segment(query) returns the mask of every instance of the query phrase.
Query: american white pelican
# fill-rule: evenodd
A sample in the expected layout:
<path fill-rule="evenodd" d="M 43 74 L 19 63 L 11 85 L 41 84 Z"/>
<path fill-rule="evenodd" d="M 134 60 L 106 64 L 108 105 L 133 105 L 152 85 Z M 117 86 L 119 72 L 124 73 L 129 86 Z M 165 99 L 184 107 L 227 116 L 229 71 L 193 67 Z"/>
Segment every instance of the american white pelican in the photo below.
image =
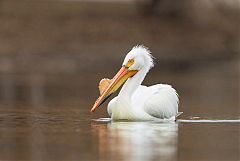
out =
<path fill-rule="evenodd" d="M 113 93 L 125 82 L 119 94 L 109 102 L 108 107 L 108 113 L 113 120 L 145 120 L 166 119 L 175 118 L 178 114 L 178 105 L 179 101 L 178 96 L 175 89 L 169 85 L 165 84 L 158 84 L 147 87 L 142 85 L 141 84 L 149 70 L 154 66 L 153 59 L 150 51 L 145 47 L 141 45 L 132 48 L 132 49 L 126 56 L 122 65 L 122 67 L 112 80 L 107 79 L 103 79 L 99 84 L 100 90 L 100 96 L 95 103 L 91 110 L 93 112 Z"/>

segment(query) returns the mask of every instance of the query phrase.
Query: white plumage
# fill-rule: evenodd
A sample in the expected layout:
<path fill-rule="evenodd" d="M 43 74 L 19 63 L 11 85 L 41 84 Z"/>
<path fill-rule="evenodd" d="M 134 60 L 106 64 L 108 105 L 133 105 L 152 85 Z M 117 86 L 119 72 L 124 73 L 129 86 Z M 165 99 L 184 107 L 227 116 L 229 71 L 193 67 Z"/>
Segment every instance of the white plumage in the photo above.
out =
<path fill-rule="evenodd" d="M 159 84 L 147 87 L 142 85 L 141 84 L 149 70 L 153 67 L 153 60 L 152 56 L 147 48 L 143 46 L 136 46 L 127 54 L 123 62 L 123 66 L 127 66 L 130 59 L 134 60 L 134 63 L 130 66 L 128 68 L 129 71 L 137 70 L 138 71 L 135 75 L 131 77 L 126 81 L 117 97 L 113 98 L 108 105 L 108 112 L 113 120 L 143 120 L 166 119 L 174 119 L 178 114 L 178 104 L 179 102 L 178 95 L 176 92 L 176 90 L 169 85 L 165 84 Z"/>

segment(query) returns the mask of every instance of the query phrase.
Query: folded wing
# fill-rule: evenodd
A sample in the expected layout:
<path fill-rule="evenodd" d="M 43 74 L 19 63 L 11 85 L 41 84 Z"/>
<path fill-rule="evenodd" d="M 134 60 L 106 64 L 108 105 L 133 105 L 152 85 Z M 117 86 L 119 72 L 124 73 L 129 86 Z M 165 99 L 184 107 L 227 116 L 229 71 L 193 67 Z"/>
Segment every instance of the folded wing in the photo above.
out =
<path fill-rule="evenodd" d="M 135 101 L 136 106 L 138 103 L 144 105 L 141 107 L 145 112 L 154 117 L 162 119 L 167 118 L 171 118 L 177 116 L 178 112 L 178 107 L 179 99 L 176 90 L 169 85 L 165 84 L 156 84 L 158 85 L 149 86 L 151 87 L 142 86 L 137 90 L 135 95 L 133 96 L 133 100 L 137 100 L 137 102 Z M 135 107 L 138 108 L 140 107 Z"/>

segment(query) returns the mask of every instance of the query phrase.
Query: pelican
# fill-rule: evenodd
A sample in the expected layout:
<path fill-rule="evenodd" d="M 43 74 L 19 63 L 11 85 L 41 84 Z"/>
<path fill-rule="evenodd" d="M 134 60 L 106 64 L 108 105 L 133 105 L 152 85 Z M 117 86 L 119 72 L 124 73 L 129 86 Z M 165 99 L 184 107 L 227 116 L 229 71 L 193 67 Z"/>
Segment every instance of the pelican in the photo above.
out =
<path fill-rule="evenodd" d="M 111 79 L 104 79 L 100 82 L 99 86 L 100 92 L 100 97 L 96 101 L 91 110 L 93 112 L 113 93 L 119 88 L 123 85 L 123 86 L 118 95 L 109 102 L 107 109 L 108 113 L 111 117 L 112 120 L 122 120 L 143 121 L 161 119 L 175 119 L 179 115 L 178 110 L 179 99 L 176 91 L 171 85 L 163 84 L 159 84 L 148 86 L 141 85 L 146 75 L 150 69 L 154 66 L 153 57 L 149 49 L 141 44 L 137 46 L 133 47 L 131 51 L 127 54 L 124 60 L 121 68 L 117 74 Z"/>

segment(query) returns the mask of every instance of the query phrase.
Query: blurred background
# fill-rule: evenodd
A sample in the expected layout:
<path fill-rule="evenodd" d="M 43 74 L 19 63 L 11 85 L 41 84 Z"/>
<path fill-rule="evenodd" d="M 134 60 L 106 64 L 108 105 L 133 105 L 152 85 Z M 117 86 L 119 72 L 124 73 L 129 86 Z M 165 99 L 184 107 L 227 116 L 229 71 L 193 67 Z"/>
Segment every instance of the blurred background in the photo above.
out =
<path fill-rule="evenodd" d="M 221 115 L 226 116 L 239 115 L 239 52 L 240 48 L 239 17 L 239 0 L 203 0 L 199 1 L 191 0 L 178 1 L 168 0 L 62 0 L 49 0 L 39 1 L 24 0 L 18 1 L 0 0 L 0 108 L 9 108 L 18 106 L 59 108 L 69 106 L 89 110 L 98 96 L 98 83 L 103 77 L 111 78 L 120 67 L 126 53 L 134 46 L 138 44 L 143 44 L 149 48 L 156 59 L 156 65 L 147 76 L 143 84 L 148 85 L 159 83 L 167 83 L 176 88 L 180 96 L 180 111 L 184 111 L 184 115 L 217 116 Z M 99 112 L 106 115 L 106 103 Z"/>
<path fill-rule="evenodd" d="M 239 160 L 239 124 L 204 124 L 178 123 L 170 125 L 164 124 L 119 123 L 99 124 L 92 122 L 90 118 L 109 117 L 106 111 L 107 102 L 92 115 L 90 109 L 98 96 L 98 83 L 103 78 L 112 78 L 119 69 L 125 56 L 132 47 L 138 44 L 143 44 L 149 48 L 155 58 L 155 66 L 148 74 L 143 83 L 145 86 L 160 83 L 171 84 L 178 92 L 180 96 L 180 111 L 184 112 L 181 117 L 185 119 L 200 117 L 210 119 L 239 119 L 240 111 L 240 9 L 240 0 L 184 0 L 180 1 L 170 0 L 0 0 L 0 160 L 100 160 L 156 160 L 197 160 L 227 160 L 232 161 Z"/>

